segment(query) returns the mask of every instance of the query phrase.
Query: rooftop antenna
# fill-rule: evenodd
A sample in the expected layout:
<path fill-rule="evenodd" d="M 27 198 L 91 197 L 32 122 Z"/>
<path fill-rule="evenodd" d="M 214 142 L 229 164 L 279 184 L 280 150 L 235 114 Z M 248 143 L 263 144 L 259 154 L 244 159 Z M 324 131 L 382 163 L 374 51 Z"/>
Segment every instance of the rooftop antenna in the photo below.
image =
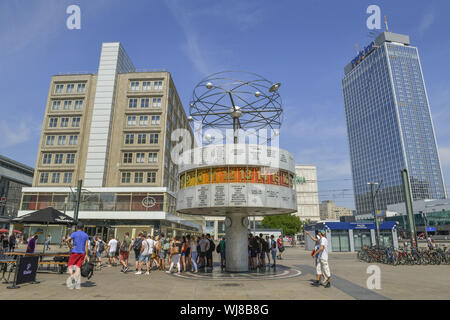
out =
<path fill-rule="evenodd" d="M 387 32 L 389 32 L 389 30 L 387 20 L 386 15 L 384 16 L 385 24 Z"/>

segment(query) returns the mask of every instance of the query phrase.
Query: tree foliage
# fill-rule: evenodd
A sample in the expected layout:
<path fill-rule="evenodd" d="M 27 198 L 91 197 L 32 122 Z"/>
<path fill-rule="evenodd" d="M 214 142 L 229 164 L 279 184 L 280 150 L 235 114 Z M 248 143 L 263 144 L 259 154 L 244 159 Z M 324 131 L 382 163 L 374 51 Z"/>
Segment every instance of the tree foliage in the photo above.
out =
<path fill-rule="evenodd" d="M 283 229 L 283 235 L 291 236 L 299 233 L 302 228 L 302 222 L 297 216 L 293 215 L 278 215 L 276 216 L 265 216 L 261 223 L 264 227 L 268 228 L 277 229 Z"/>

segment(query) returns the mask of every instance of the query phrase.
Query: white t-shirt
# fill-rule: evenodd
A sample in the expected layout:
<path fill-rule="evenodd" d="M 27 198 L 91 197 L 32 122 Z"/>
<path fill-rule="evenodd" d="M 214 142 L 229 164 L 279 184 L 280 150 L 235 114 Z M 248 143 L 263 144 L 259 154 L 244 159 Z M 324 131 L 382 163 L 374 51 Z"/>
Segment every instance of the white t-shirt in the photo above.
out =
<path fill-rule="evenodd" d="M 116 239 L 111 239 L 108 244 L 109 248 L 109 252 L 116 252 L 117 248 L 117 245 L 118 243 Z"/>
<path fill-rule="evenodd" d="M 153 250 L 155 246 L 155 241 L 152 239 L 148 239 L 146 240 L 149 246 L 149 254 L 150 256 L 153 252 Z"/>
<path fill-rule="evenodd" d="M 142 241 L 142 244 L 143 250 L 141 254 L 141 255 L 145 256 L 149 255 L 149 243 L 148 239 L 146 239 Z"/>
<path fill-rule="evenodd" d="M 321 237 L 320 241 L 320 245 L 324 247 L 323 249 L 319 254 L 319 259 L 328 260 L 328 241 L 326 237 Z"/>

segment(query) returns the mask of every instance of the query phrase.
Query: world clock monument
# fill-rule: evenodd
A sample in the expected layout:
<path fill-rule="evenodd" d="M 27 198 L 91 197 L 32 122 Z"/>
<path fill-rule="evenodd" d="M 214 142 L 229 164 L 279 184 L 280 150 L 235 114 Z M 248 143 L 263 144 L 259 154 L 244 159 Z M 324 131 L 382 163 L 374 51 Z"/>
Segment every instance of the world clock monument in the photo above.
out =
<path fill-rule="evenodd" d="M 295 164 L 293 156 L 288 151 L 278 148 L 279 129 L 281 125 L 282 113 L 281 97 L 278 91 L 280 84 L 271 82 L 255 73 L 229 71 L 214 74 L 204 79 L 195 87 L 190 107 L 189 121 L 194 122 L 194 132 L 198 146 L 182 152 L 183 161 L 179 162 L 179 186 L 176 209 L 178 213 L 208 216 L 225 216 L 226 248 L 226 272 L 248 272 L 248 252 L 249 216 L 257 216 L 289 214 L 297 211 L 297 205 L 295 187 Z"/>

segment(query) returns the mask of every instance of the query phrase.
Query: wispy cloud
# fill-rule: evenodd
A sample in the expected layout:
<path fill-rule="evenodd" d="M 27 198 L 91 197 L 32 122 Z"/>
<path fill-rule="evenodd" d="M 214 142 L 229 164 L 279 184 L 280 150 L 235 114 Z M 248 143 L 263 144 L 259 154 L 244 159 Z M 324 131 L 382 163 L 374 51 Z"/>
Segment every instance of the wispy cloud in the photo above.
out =
<path fill-rule="evenodd" d="M 175 0 L 166 0 L 165 3 L 172 15 L 180 26 L 186 38 L 186 42 L 182 44 L 182 48 L 198 72 L 204 75 L 215 72 L 223 67 L 219 61 L 225 61 L 224 57 L 229 57 L 234 53 L 217 40 L 221 36 L 216 34 L 215 38 L 209 38 L 200 28 L 206 26 L 200 26 L 200 22 L 204 22 L 212 19 L 227 24 L 232 28 L 237 28 L 242 31 L 253 27 L 263 21 L 262 9 L 255 5 L 241 1 L 212 2 L 208 1 L 202 1 L 194 8 L 191 1 L 187 5 Z"/>
<path fill-rule="evenodd" d="M 23 118 L 18 120 L 0 120 L 0 150 L 19 145 L 26 142 L 35 137 L 39 135 L 40 127 L 30 118 Z"/>
<path fill-rule="evenodd" d="M 431 27 L 435 20 L 435 16 L 434 12 L 427 12 L 422 18 L 418 27 L 418 32 L 420 36 L 423 36 L 424 35 L 426 31 L 428 31 L 430 27 Z"/>

